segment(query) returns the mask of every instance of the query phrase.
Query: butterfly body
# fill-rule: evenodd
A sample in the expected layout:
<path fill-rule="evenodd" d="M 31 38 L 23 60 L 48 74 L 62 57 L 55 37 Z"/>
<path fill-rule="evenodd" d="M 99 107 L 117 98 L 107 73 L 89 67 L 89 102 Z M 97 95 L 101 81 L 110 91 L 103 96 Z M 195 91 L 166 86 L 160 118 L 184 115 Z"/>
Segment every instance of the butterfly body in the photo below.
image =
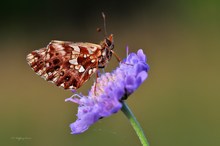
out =
<path fill-rule="evenodd" d="M 90 43 L 76 43 L 65 41 L 57 41 L 55 40 L 50 42 L 47 47 L 34 51 L 27 55 L 27 62 L 36 73 L 46 80 L 51 82 L 66 89 L 77 89 L 83 85 L 97 70 L 99 68 L 104 68 L 111 58 L 112 54 L 112 49 L 114 48 L 113 39 L 112 33 L 109 37 L 104 39 L 100 44 L 101 45 Z"/>

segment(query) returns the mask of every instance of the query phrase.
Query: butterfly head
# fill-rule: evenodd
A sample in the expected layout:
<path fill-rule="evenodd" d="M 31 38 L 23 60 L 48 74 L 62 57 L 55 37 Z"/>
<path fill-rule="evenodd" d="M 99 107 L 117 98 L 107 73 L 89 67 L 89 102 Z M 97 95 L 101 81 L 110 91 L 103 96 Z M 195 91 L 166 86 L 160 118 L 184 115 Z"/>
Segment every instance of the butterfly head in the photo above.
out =
<path fill-rule="evenodd" d="M 108 36 L 110 37 L 105 38 L 104 41 L 102 41 L 100 45 L 101 45 L 101 55 L 99 61 L 99 65 L 98 63 L 99 68 L 104 68 L 107 62 L 111 59 L 112 53 L 113 47 L 114 49 L 113 34 L 112 34 L 110 35 Z"/>
<path fill-rule="evenodd" d="M 103 45 L 106 46 L 103 48 L 110 50 L 108 51 L 113 50 L 114 47 L 113 34 L 110 34 L 109 37 L 105 38 L 104 43 L 103 41 Z"/>

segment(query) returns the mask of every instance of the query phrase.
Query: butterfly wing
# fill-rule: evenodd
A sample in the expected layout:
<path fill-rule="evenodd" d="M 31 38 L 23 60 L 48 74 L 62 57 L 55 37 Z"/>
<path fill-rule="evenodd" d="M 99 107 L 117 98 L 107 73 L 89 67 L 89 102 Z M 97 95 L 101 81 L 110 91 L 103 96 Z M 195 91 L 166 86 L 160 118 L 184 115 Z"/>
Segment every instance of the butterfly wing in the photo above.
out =
<path fill-rule="evenodd" d="M 50 81 L 58 86 L 64 87 L 64 89 L 76 89 L 80 87 L 85 82 L 90 78 L 93 73 L 95 73 L 98 67 L 98 58 L 101 54 L 101 46 L 96 44 L 88 43 L 75 43 L 64 41 L 53 41 L 45 48 L 40 49 L 34 51 L 27 55 L 27 62 L 36 73 L 46 80 Z"/>

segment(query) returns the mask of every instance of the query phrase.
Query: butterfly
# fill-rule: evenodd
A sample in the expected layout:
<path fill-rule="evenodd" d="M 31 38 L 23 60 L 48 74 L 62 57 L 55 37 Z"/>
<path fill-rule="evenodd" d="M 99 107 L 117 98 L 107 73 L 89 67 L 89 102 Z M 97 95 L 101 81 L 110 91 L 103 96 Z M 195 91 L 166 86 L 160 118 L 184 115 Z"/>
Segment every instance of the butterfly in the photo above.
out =
<path fill-rule="evenodd" d="M 27 55 L 27 62 L 36 73 L 44 79 L 64 88 L 65 89 L 78 89 L 96 72 L 98 68 L 104 68 L 110 60 L 112 56 L 114 46 L 113 39 L 113 34 L 106 38 L 99 44 L 87 43 L 88 42 L 82 43 L 83 42 L 75 43 L 67 41 L 60 41 L 54 40 L 49 43 L 47 47 L 36 50 Z"/>

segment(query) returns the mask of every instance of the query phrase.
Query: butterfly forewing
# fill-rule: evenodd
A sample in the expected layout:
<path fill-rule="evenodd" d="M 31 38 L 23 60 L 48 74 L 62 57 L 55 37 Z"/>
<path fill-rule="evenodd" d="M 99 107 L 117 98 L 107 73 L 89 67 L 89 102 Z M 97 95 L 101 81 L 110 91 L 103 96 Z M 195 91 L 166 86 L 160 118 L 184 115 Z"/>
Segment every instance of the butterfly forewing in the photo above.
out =
<path fill-rule="evenodd" d="M 28 54 L 27 59 L 28 63 L 35 72 L 39 75 L 46 80 L 54 83 L 58 86 L 62 86 L 65 89 L 75 89 L 79 88 L 82 84 L 90 78 L 93 73 L 95 73 L 98 67 L 98 62 L 101 55 L 101 46 L 96 44 L 88 43 L 75 43 L 64 41 L 53 41 L 45 48 L 40 49 L 32 52 L 33 53 Z"/>

